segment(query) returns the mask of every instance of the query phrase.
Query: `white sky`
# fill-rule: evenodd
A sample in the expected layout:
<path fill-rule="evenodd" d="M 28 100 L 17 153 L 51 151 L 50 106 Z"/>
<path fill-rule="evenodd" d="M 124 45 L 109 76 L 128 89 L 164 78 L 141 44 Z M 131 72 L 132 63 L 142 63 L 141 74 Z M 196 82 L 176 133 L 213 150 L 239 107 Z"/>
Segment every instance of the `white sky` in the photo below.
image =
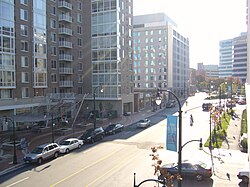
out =
<path fill-rule="evenodd" d="M 246 32 L 246 0 L 133 0 L 134 4 L 134 15 L 139 15 L 164 12 L 166 14 L 177 24 L 178 31 L 185 36 L 189 38 L 190 52 L 190 67 L 197 69 L 197 63 L 202 62 L 206 65 L 211 64 L 219 64 L 219 41 L 221 40 L 233 38 L 239 36 L 241 32 Z"/>

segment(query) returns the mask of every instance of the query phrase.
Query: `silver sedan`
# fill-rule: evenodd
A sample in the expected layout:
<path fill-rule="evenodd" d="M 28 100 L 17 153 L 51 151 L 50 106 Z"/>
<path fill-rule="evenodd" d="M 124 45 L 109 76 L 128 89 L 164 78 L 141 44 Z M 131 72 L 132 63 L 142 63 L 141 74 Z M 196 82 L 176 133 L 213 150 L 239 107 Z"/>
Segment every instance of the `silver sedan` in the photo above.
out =
<path fill-rule="evenodd" d="M 66 140 L 65 140 L 62 142 L 61 142 L 59 146 L 60 146 L 60 153 L 68 153 L 72 150 L 79 148 L 81 148 L 82 144 L 83 146 L 83 141 L 76 138 L 71 138 Z"/>

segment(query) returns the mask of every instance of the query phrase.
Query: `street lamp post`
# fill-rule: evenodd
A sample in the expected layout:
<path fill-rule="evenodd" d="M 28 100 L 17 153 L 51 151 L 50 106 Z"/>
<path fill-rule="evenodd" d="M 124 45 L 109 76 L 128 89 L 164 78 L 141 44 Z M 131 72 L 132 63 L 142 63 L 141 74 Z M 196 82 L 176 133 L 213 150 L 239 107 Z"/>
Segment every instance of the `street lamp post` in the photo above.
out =
<path fill-rule="evenodd" d="M 93 97 L 94 101 L 93 99 L 94 103 L 94 109 L 93 114 L 94 112 L 93 116 L 94 114 L 94 130 L 96 127 L 96 90 L 100 87 L 100 92 L 104 92 L 103 91 L 102 85 L 98 85 L 100 86 L 97 86 L 94 88 Z"/>
<path fill-rule="evenodd" d="M 5 118 L 5 122 L 8 123 L 8 121 L 11 121 L 12 125 L 12 129 L 13 141 L 13 164 L 17 164 L 17 160 L 16 147 L 16 133 L 15 135 L 16 131 L 15 133 L 16 130 L 14 121 L 10 118 L 6 117 Z"/>
<path fill-rule="evenodd" d="M 212 108 L 209 106 L 210 107 L 209 110 L 209 118 L 210 116 L 209 123 L 209 132 L 210 136 L 209 143 L 209 149 L 211 152 L 212 148 L 212 125 L 211 116 L 211 112 Z M 214 82 L 212 80 L 209 85 L 209 100 L 211 100 L 211 87 L 213 90 L 213 85 L 210 84 Z"/>
<path fill-rule="evenodd" d="M 179 137 L 178 146 L 178 172 L 181 177 L 182 169 L 181 171 L 182 159 L 182 113 L 180 100 L 178 98 L 172 91 L 168 90 L 162 90 L 158 89 L 158 93 L 160 91 L 166 91 L 174 96 L 178 103 L 179 109 L 178 113 L 179 119 L 179 135 L 178 139 Z M 181 182 L 183 181 L 179 180 L 178 181 L 178 187 L 181 187 L 182 183 Z M 156 101 L 156 105 L 157 104 L 160 102 Z"/>
<path fill-rule="evenodd" d="M 52 143 L 54 143 L 54 122 L 53 113 L 52 111 L 51 116 L 52 120 L 51 118 L 52 122 L 52 129 L 51 127 L 52 133 Z"/>

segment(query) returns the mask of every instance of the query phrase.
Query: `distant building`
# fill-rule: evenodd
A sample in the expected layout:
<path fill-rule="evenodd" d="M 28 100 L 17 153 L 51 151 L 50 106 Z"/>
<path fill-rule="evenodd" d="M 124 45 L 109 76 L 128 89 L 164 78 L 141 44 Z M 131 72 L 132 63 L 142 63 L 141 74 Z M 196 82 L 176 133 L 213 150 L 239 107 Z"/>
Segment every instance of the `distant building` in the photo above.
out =
<path fill-rule="evenodd" d="M 247 37 L 246 33 L 240 33 L 242 34 L 238 37 L 235 37 L 233 40 L 233 70 L 232 75 L 234 78 L 238 78 L 244 83 L 246 82 L 247 74 Z"/>
<path fill-rule="evenodd" d="M 205 65 L 202 63 L 198 63 L 197 66 L 197 74 L 200 75 L 202 74 L 205 75 L 206 78 L 218 78 L 219 76 L 219 74 L 218 65 Z"/>
<path fill-rule="evenodd" d="M 219 73 L 219 77 L 222 78 L 230 77 L 232 76 L 232 72 L 233 54 L 233 40 L 231 39 L 227 39 L 229 40 L 224 40 L 220 41 L 219 48 L 220 46 L 220 52 Z"/>
<path fill-rule="evenodd" d="M 243 83 L 246 82 L 247 72 L 247 37 L 246 33 L 241 33 L 241 35 L 237 37 L 231 39 L 225 40 L 220 41 L 220 56 L 219 73 L 219 77 L 221 78 L 230 77 L 239 78 Z"/>
<path fill-rule="evenodd" d="M 187 96 L 189 88 L 189 40 L 178 32 L 176 28 L 177 26 L 173 20 L 163 13 L 158 13 L 156 14 L 134 16 L 134 29 L 133 33 L 134 39 L 134 70 L 135 74 L 134 76 L 135 88 L 148 88 L 167 87 L 173 91 L 179 96 Z"/>

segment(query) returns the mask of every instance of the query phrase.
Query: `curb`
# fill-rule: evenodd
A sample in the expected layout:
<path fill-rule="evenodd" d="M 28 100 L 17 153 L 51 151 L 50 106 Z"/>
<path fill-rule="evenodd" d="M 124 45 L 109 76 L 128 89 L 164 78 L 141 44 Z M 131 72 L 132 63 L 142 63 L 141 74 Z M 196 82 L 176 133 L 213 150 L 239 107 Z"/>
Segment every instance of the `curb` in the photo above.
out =
<path fill-rule="evenodd" d="M 6 175 L 7 174 L 18 169 L 20 169 L 24 167 L 25 165 L 25 163 L 21 163 L 19 164 L 18 164 L 9 168 L 4 170 L 0 172 L 0 176 Z"/>

